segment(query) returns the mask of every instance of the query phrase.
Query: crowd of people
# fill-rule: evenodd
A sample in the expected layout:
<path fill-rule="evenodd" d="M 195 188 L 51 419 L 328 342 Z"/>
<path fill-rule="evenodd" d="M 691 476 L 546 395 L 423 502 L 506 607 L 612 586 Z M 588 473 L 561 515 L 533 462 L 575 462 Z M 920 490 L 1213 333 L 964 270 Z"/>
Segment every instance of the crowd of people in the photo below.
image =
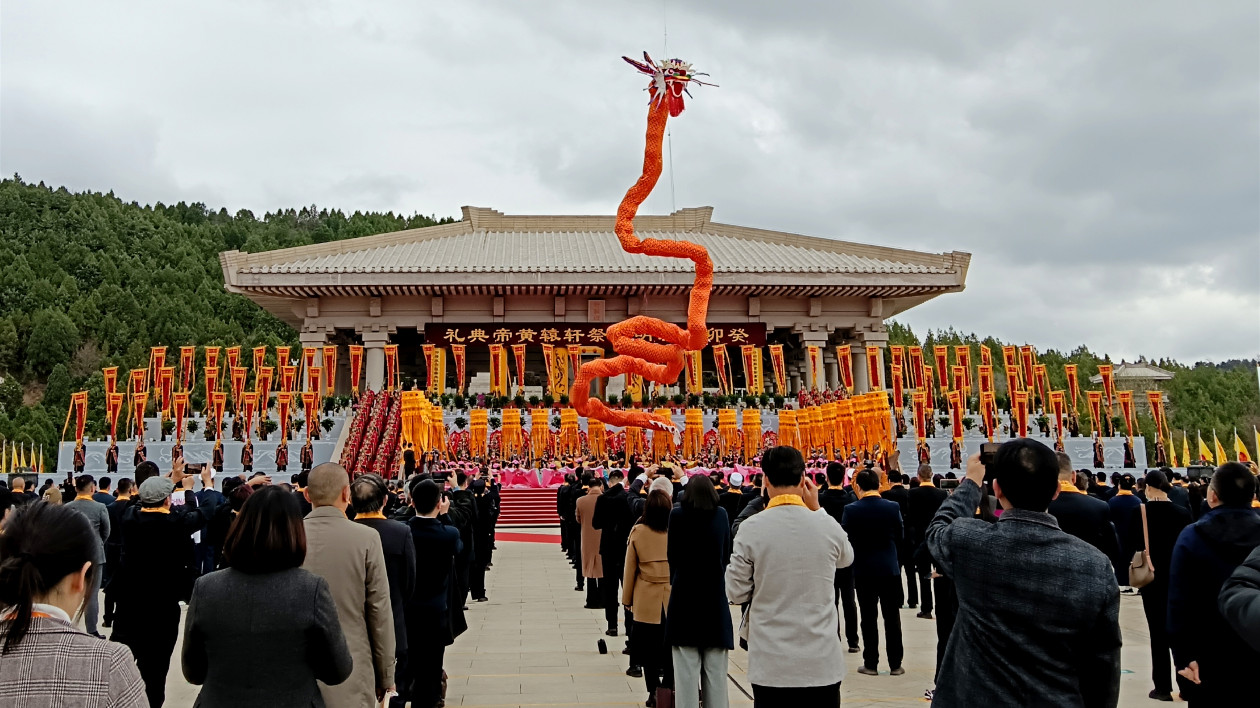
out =
<path fill-rule="evenodd" d="M 970 459 L 962 479 L 921 464 L 913 477 L 856 460 L 808 464 L 794 447 L 768 448 L 754 474 L 728 468 L 694 475 L 676 464 L 576 465 L 556 492 L 562 544 L 588 608 L 602 612 L 605 649 L 624 632 L 627 675 L 643 678 L 648 705 L 727 706 L 729 652 L 745 648 L 754 703 L 759 706 L 838 706 L 848 654 L 860 654 L 859 674 L 903 676 L 903 608 L 936 623 L 936 684 L 925 695 L 942 706 L 995 705 L 1115 706 L 1119 695 L 1121 594 L 1138 592 L 1150 634 L 1152 699 L 1172 700 L 1173 687 L 1194 706 L 1244 705 L 1253 698 L 1249 670 L 1260 660 L 1260 516 L 1255 471 L 1240 463 L 1224 463 L 1209 477 L 1186 480 L 1169 468 L 1109 477 L 1072 469 L 1069 458 L 1030 438 L 1003 442 L 990 460 Z M 280 484 L 261 474 L 228 478 L 215 490 L 211 471 L 176 461 L 165 475 L 150 461 L 116 483 L 81 474 L 68 489 L 29 490 L 21 477 L 0 488 L 0 705 L 162 706 L 172 658 L 199 693 L 200 706 L 443 706 L 445 649 L 467 628 L 469 605 L 486 599 L 485 575 L 492 566 L 500 490 L 491 468 L 421 464 L 408 452 L 398 480 L 350 475 L 337 464 L 325 463 Z M 181 602 L 187 606 L 179 654 Z"/>

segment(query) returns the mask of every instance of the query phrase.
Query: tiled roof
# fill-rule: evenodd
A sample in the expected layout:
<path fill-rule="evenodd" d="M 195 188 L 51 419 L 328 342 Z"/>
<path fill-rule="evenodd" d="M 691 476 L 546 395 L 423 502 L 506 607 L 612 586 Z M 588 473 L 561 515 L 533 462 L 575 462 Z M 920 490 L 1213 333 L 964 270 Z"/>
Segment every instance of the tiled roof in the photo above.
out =
<path fill-rule="evenodd" d="M 291 259 L 242 266 L 240 273 L 259 274 L 401 273 L 690 273 L 695 266 L 687 260 L 624 253 L 613 231 L 553 231 L 477 229 L 462 233 L 376 245 L 367 242 L 360 248 L 306 256 L 296 252 Z M 724 235 L 707 231 L 652 231 L 639 233 L 640 238 L 685 239 L 707 247 L 717 273 L 917 274 L 943 274 L 953 272 L 951 267 L 885 259 L 845 252 L 842 243 L 813 238 L 818 247 Z"/>

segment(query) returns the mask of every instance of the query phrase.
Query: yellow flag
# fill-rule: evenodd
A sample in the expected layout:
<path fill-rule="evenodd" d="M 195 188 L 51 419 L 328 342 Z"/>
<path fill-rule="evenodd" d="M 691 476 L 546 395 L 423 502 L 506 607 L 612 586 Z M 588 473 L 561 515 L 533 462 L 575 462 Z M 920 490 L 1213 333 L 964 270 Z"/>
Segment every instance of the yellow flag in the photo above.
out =
<path fill-rule="evenodd" d="M 1247 449 L 1241 438 L 1235 429 L 1234 451 L 1238 462 L 1249 462 L 1251 459 Z"/>
<path fill-rule="evenodd" d="M 1203 440 L 1200 433 L 1196 431 L 1199 459 L 1206 461 L 1211 464 L 1216 464 L 1211 450 Z"/>
<path fill-rule="evenodd" d="M 1178 461 L 1175 443 L 1170 434 L 1167 440 L 1168 445 L 1167 450 L 1170 465 L 1172 468 L 1176 468 L 1180 466 Z"/>
<path fill-rule="evenodd" d="M 1193 460 L 1190 454 L 1190 449 L 1188 443 L 1188 434 L 1183 430 L 1182 460 L 1187 467 L 1193 464 Z"/>
<path fill-rule="evenodd" d="M 24 443 L 21 448 L 20 459 L 19 467 L 25 468 L 26 466 L 25 454 Z"/>
<path fill-rule="evenodd" d="M 1218 439 L 1214 429 L 1213 431 L 1214 447 L 1216 460 L 1218 465 L 1223 464 L 1228 461 L 1228 458 L 1225 449 Z"/>

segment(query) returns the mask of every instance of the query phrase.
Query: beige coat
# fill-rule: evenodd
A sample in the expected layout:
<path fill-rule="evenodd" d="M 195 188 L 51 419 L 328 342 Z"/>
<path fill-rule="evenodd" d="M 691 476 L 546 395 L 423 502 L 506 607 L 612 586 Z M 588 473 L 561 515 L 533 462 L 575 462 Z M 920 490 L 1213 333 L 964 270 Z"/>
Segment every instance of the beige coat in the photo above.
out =
<path fill-rule="evenodd" d="M 602 493 L 602 489 L 598 486 L 588 488 L 587 494 L 576 502 L 576 519 L 581 526 L 582 573 L 584 578 L 591 579 L 603 578 L 602 564 L 599 550 L 602 535 L 602 531 L 594 528 L 592 524 L 597 497 Z"/>
<path fill-rule="evenodd" d="M 641 522 L 633 527 L 629 537 L 623 577 L 623 604 L 630 606 L 634 614 L 634 621 L 649 624 L 660 624 L 664 608 L 668 606 L 671 589 L 670 574 L 667 552 L 667 532 L 654 530 Z"/>
<path fill-rule="evenodd" d="M 308 514 L 304 522 L 307 539 L 307 554 L 302 568 L 324 578 L 329 585 L 354 666 L 350 679 L 336 686 L 318 684 L 324 701 L 328 707 L 363 708 L 377 706 L 376 691 L 394 685 L 395 641 L 389 587 L 380 537 L 372 528 L 354 523 L 335 507 L 318 507 Z"/>

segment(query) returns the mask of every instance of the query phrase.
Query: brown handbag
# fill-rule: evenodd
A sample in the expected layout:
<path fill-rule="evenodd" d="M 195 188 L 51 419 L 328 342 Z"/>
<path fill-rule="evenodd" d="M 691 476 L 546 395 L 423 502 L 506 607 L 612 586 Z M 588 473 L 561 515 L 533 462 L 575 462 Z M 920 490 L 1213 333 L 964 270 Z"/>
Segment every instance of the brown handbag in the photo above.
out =
<path fill-rule="evenodd" d="M 1140 508 L 1144 541 L 1144 550 L 1135 552 L 1128 571 L 1129 585 L 1135 588 L 1141 588 L 1153 583 L 1155 570 L 1152 565 L 1149 551 L 1150 547 L 1146 504 L 1142 504 Z"/>

